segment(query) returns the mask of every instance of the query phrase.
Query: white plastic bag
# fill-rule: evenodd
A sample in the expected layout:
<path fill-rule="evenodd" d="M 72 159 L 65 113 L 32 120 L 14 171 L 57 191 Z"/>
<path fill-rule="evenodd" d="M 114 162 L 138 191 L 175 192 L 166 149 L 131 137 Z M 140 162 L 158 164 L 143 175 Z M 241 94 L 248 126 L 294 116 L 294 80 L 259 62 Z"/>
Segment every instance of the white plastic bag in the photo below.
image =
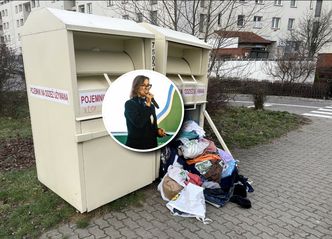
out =
<path fill-rule="evenodd" d="M 184 187 L 186 186 L 185 181 L 187 181 L 188 175 L 188 171 L 185 170 L 179 167 L 172 165 L 171 164 L 168 168 L 168 170 L 167 175 L 175 181 L 180 185 Z"/>
<path fill-rule="evenodd" d="M 206 224 L 212 221 L 211 220 L 205 218 L 206 211 L 205 198 L 204 200 L 203 188 L 194 184 L 190 183 L 179 193 L 179 196 L 173 199 L 166 204 L 167 208 L 169 208 L 173 215 L 175 215 L 185 217 L 194 217 L 201 221 L 205 224 Z M 182 212 L 184 213 L 177 213 L 175 209 L 176 209 Z"/>
<path fill-rule="evenodd" d="M 180 165 L 177 161 L 178 156 L 176 156 L 174 163 L 168 167 L 167 172 L 162 179 L 157 188 L 161 193 L 163 200 L 168 201 L 169 201 L 163 189 L 164 179 L 165 181 L 166 176 L 170 177 L 171 178 L 176 182 L 183 187 L 187 186 L 186 185 L 185 182 L 188 178 L 188 173 L 187 171 L 183 169 L 182 165 Z"/>
<path fill-rule="evenodd" d="M 192 120 L 187 120 L 189 121 L 184 122 L 182 126 L 181 131 L 191 132 L 193 129 L 199 136 L 199 138 L 201 138 L 205 136 L 205 132 L 203 128 L 199 126 L 196 122 Z"/>
<path fill-rule="evenodd" d="M 182 138 L 180 139 L 183 144 L 184 145 L 179 146 L 183 154 L 184 158 L 188 159 L 189 158 L 194 158 L 202 154 L 209 144 L 210 143 L 206 141 L 190 140 L 189 140 L 185 138 Z"/>

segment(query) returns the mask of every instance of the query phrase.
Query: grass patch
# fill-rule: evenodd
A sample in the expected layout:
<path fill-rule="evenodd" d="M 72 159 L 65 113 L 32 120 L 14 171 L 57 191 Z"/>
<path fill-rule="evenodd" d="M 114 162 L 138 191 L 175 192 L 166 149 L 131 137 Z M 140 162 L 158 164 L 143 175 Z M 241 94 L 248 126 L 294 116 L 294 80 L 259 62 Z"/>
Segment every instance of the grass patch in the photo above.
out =
<path fill-rule="evenodd" d="M 36 238 L 45 231 L 61 223 L 70 221 L 76 223 L 78 228 L 86 228 L 89 224 L 91 218 L 98 216 L 103 215 L 112 211 L 118 211 L 130 206 L 140 206 L 145 197 L 144 192 L 134 192 L 89 213 L 79 213 L 70 205 L 61 198 L 41 184 L 37 178 L 35 169 L 31 168 L 30 169 L 10 171 L 11 172 L 0 172 L 0 238 L 24 238 L 26 235 L 29 238 Z"/>
<path fill-rule="evenodd" d="M 16 119 L 17 118 L 7 117 L 0 117 L 0 140 L 2 139 L 15 138 L 17 137 L 28 138 L 32 136 L 31 125 L 30 118 L 28 117 Z"/>
<path fill-rule="evenodd" d="M 285 134 L 290 131 L 298 128 L 303 124 L 309 122 L 306 118 L 286 112 L 263 110 L 256 110 L 243 107 L 227 107 L 227 108 L 216 111 L 211 116 L 217 128 L 220 132 L 225 142 L 229 148 L 246 148 L 260 144 L 271 142 L 271 140 L 275 139 Z M 206 121 L 205 123 L 208 138 L 212 138 L 216 144 L 220 144 Z"/>
<path fill-rule="evenodd" d="M 59 197 L 49 190 L 46 190 L 37 180 L 35 169 L 30 169 L 0 173 L 1 186 L 0 193 L 0 238 L 20 238 L 27 236 L 35 238 L 43 231 L 69 218 L 76 211 L 72 207 Z"/>

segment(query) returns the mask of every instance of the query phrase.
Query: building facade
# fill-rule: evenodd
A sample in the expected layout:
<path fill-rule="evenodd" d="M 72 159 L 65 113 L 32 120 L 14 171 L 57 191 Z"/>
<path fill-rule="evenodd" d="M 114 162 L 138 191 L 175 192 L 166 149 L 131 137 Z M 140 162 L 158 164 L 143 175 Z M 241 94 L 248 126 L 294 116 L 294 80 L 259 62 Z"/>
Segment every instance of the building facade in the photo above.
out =
<path fill-rule="evenodd" d="M 0 43 L 5 43 L 9 47 L 16 51 L 17 53 L 21 53 L 21 29 L 30 13 L 30 12 L 42 7 L 48 7 L 67 10 L 76 10 L 75 5 L 75 1 L 50 1 L 34 0 L 16 1 L 2 0 L 0 3 Z"/>
<path fill-rule="evenodd" d="M 195 35 L 205 40 L 207 40 L 215 30 L 232 31 L 241 31 L 252 32 L 272 42 L 275 50 L 279 47 L 284 47 L 284 43 L 283 39 L 294 29 L 295 29 L 302 18 L 307 15 L 318 17 L 324 12 L 332 9 L 332 1 L 324 0 L 250 0 L 216 1 L 203 0 L 186 1 L 182 0 L 174 1 L 162 1 L 152 0 L 144 1 L 114 0 L 92 1 L 48 1 L 34 0 L 18 1 L 0 0 L 0 11 L 1 15 L 0 22 L 0 42 L 5 43 L 10 47 L 20 52 L 20 30 L 27 18 L 30 12 L 42 7 L 49 7 L 91 14 L 114 17 L 133 20 L 137 22 L 147 22 L 169 28 Z M 322 52 L 332 52 L 327 46 Z"/>

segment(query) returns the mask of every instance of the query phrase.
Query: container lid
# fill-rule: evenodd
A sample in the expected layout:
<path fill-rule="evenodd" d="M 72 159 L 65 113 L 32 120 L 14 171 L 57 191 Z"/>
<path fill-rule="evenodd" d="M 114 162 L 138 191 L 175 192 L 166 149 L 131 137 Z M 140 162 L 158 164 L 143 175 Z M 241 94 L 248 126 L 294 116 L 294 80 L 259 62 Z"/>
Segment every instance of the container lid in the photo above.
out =
<path fill-rule="evenodd" d="M 65 29 L 73 31 L 91 32 L 98 33 L 126 36 L 148 38 L 154 38 L 154 34 L 149 31 L 135 22 L 134 21 L 89 14 L 51 8 L 42 8 L 31 12 L 23 28 L 22 36 L 50 31 Z"/>
<path fill-rule="evenodd" d="M 160 36 L 164 37 L 166 41 L 170 41 L 174 42 L 203 48 L 207 49 L 211 49 L 212 47 L 207 43 L 192 35 L 185 33 L 168 29 L 145 23 L 141 23 L 141 25 L 145 26 L 150 30 L 155 33 L 156 33 L 156 38 L 160 37 Z"/>

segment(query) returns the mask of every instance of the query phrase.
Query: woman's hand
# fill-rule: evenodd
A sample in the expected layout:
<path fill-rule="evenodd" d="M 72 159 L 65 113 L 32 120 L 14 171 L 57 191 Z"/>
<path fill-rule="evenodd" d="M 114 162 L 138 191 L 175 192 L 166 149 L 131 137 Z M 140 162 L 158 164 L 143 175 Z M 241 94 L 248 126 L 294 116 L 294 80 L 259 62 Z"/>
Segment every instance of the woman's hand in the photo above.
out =
<path fill-rule="evenodd" d="M 166 131 L 164 129 L 160 128 L 159 127 L 157 133 L 159 137 L 163 137 L 166 136 Z"/>
<path fill-rule="evenodd" d="M 151 105 L 151 101 L 154 96 L 152 95 L 154 94 L 148 93 L 146 95 L 146 104 L 149 108 Z"/>

